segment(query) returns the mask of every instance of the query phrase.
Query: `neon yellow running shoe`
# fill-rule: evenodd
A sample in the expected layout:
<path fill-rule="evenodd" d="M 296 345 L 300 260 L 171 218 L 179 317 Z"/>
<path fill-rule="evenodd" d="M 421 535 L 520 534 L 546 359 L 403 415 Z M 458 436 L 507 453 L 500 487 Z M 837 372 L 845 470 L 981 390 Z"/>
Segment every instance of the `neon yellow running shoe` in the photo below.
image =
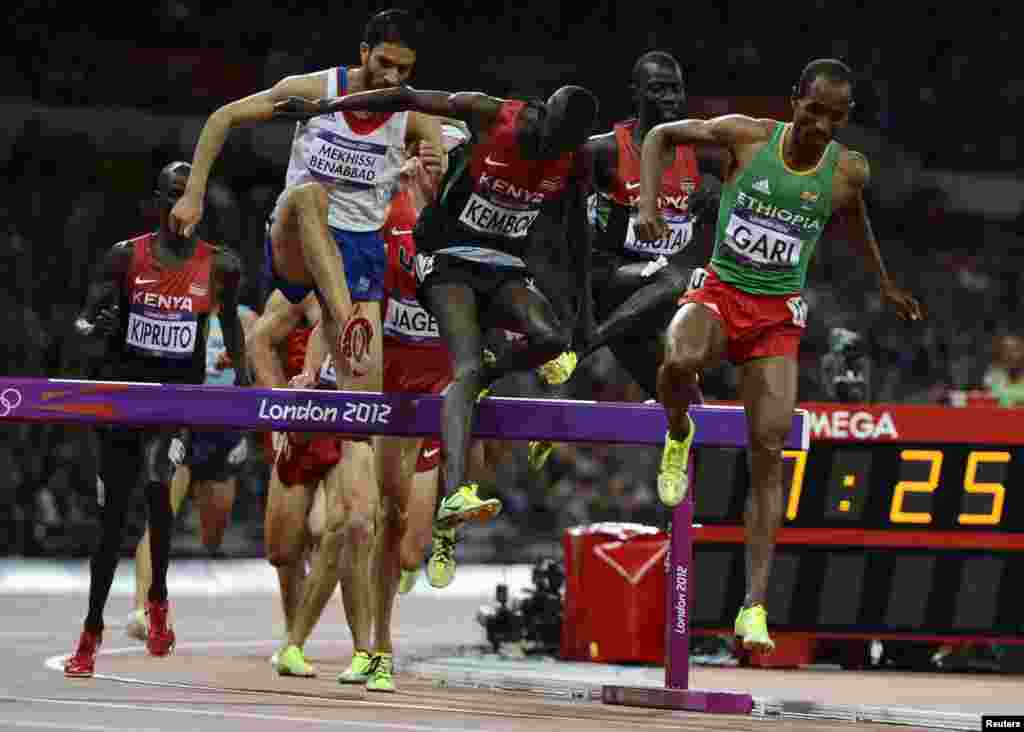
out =
<path fill-rule="evenodd" d="M 295 645 L 289 645 L 278 653 L 276 668 L 279 675 L 284 676 L 309 677 L 315 677 L 317 673 L 314 667 L 306 662 L 302 649 Z"/>
<path fill-rule="evenodd" d="M 449 529 L 469 521 L 487 521 L 500 513 L 502 506 L 500 500 L 496 499 L 481 500 L 477 495 L 478 485 L 473 482 L 462 486 L 454 493 L 443 500 L 439 508 L 435 521 L 435 527 L 443 529 Z"/>
<path fill-rule="evenodd" d="M 339 675 L 337 679 L 340 684 L 362 684 L 370 680 L 372 674 L 373 660 L 370 654 L 365 651 L 355 651 L 349 667 Z"/>
<path fill-rule="evenodd" d="M 741 608 L 737 615 L 734 627 L 734 633 L 741 642 L 744 649 L 757 651 L 768 654 L 774 651 L 775 645 L 768 634 L 767 623 L 767 615 L 765 609 L 760 604 L 749 608 Z"/>
<path fill-rule="evenodd" d="M 690 428 L 687 437 L 680 441 L 671 438 L 670 434 L 666 433 L 665 443 L 658 478 L 658 491 L 661 502 L 668 507 L 674 507 L 680 504 L 686 496 L 688 485 L 688 463 L 689 453 L 695 434 L 695 426 L 692 419 L 687 415 Z"/>
<path fill-rule="evenodd" d="M 391 653 L 375 653 L 372 658 L 372 666 L 371 675 L 366 684 L 367 691 L 389 692 L 394 693 L 396 689 L 393 678 L 393 658 Z"/>
<path fill-rule="evenodd" d="M 440 529 L 434 528 L 432 536 L 432 554 L 428 562 L 427 571 L 429 581 L 432 587 L 442 589 L 448 586 L 453 580 L 456 570 L 456 562 L 454 556 L 454 550 L 457 542 L 456 529 Z"/>
<path fill-rule="evenodd" d="M 528 450 L 528 459 L 531 469 L 537 472 L 541 471 L 549 458 L 554 446 L 554 443 L 544 440 L 538 441 L 530 441 Z"/>
<path fill-rule="evenodd" d="M 492 351 L 486 348 L 482 350 L 482 360 L 486 371 L 495 365 L 497 361 L 496 357 Z M 477 396 L 477 402 L 490 395 L 491 391 L 491 386 L 487 386 L 480 390 Z"/>
<path fill-rule="evenodd" d="M 570 378 L 576 367 L 578 362 L 577 354 L 573 351 L 565 351 L 555 358 L 549 361 L 537 368 L 537 372 L 545 382 L 551 385 L 558 385 L 564 383 Z"/>
<path fill-rule="evenodd" d="M 398 593 L 404 595 L 409 593 L 415 586 L 418 576 L 418 570 L 412 571 L 402 569 L 401 572 L 398 588 Z"/>

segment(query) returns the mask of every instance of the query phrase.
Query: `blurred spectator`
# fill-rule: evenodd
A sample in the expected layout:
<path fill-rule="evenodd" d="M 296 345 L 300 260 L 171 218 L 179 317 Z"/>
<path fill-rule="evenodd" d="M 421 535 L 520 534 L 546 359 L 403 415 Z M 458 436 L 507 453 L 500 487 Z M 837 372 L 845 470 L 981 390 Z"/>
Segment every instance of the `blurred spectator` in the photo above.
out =
<path fill-rule="evenodd" d="M 985 383 L 990 391 L 998 400 L 1000 406 L 1006 408 L 1024 406 L 1024 338 L 1018 335 L 1004 335 L 997 339 L 993 361 L 985 377 Z"/>

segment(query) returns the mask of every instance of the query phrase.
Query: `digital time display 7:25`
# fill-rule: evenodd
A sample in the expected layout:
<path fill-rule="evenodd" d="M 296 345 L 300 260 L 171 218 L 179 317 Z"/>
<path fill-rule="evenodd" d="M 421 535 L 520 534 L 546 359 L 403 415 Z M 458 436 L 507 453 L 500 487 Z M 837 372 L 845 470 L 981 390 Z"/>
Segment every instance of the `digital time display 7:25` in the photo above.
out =
<path fill-rule="evenodd" d="M 852 445 L 828 442 L 813 442 L 810 450 L 784 452 L 784 488 L 787 497 L 784 527 L 844 527 L 870 530 L 911 528 L 946 531 L 985 530 L 1024 532 L 1024 500 L 1014 495 L 1011 487 L 1024 481 L 1024 446 L 878 444 Z M 702 449 L 698 471 L 699 486 L 695 493 L 697 523 L 711 524 L 742 522 L 743 505 L 749 487 L 745 451 L 737 449 Z"/>

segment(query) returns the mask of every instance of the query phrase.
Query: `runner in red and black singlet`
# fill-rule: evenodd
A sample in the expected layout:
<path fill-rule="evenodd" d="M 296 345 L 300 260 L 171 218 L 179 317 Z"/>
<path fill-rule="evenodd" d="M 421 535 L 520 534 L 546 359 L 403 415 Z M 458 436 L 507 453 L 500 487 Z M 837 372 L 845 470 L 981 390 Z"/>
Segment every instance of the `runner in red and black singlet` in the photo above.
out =
<path fill-rule="evenodd" d="M 205 380 L 207 319 L 219 304 L 226 348 L 236 366 L 236 385 L 251 385 L 237 303 L 242 270 L 239 258 L 232 252 L 192 237 L 179 237 L 168 225 L 169 212 L 184 190 L 191 166 L 182 162 L 169 164 L 159 175 L 157 190 L 161 224 L 158 231 L 116 244 L 106 253 L 97 278 L 90 284 L 86 305 L 74 325 L 80 336 L 101 339 L 106 346 L 101 373 L 104 379 L 179 384 L 202 384 Z M 184 461 L 188 444 L 187 430 L 142 430 L 112 426 L 100 429 L 101 461 L 98 479 L 103 485 L 100 536 L 91 560 L 89 609 L 76 653 L 65 663 L 66 676 L 92 676 L 103 631 L 103 612 L 119 558 L 125 515 L 138 482 L 147 495 L 151 545 L 152 581 L 146 609 L 149 627 L 147 647 L 151 655 L 166 655 L 174 648 L 175 636 L 167 621 L 168 608 L 166 583 L 172 515 L 169 492 L 174 466 Z"/>
<path fill-rule="evenodd" d="M 644 135 L 657 124 L 682 118 L 685 112 L 685 92 L 680 68 L 675 58 L 664 52 L 650 52 L 637 59 L 632 74 L 633 101 L 636 118 L 615 124 L 613 131 L 592 137 L 584 148 L 592 163 L 594 195 L 591 200 L 591 223 L 594 228 L 594 282 L 595 314 L 598 324 L 586 352 L 590 353 L 606 345 L 649 396 L 655 396 L 661 337 L 676 308 L 676 299 L 686 288 L 692 271 L 707 259 L 716 203 L 715 189 L 728 170 L 728 156 L 718 151 L 680 145 L 671 152 L 672 160 L 662 178 L 657 204 L 669 227 L 668 236 L 648 241 L 638 238 L 634 225 L 640 189 L 640 151 Z"/>
<path fill-rule="evenodd" d="M 650 398 L 656 395 L 657 370 L 664 344 L 663 335 L 677 308 L 676 301 L 685 290 L 692 274 L 708 256 L 716 202 L 715 188 L 727 172 L 728 156 L 713 148 L 697 150 L 692 146 L 680 145 L 671 152 L 672 161 L 663 175 L 658 202 L 669 228 L 669 235 L 655 240 L 638 239 L 634 226 L 640 187 L 640 148 L 645 134 L 657 124 L 681 118 L 685 111 L 685 91 L 678 61 L 667 53 L 655 51 L 642 55 L 634 65 L 631 83 L 635 118 L 614 124 L 612 131 L 593 136 L 584 148 L 592 175 L 593 193 L 587 201 L 594 249 L 593 288 L 597 326 L 580 359 L 607 345 L 618 361 Z M 542 468 L 553 446 L 547 441 L 530 442 L 530 464 L 535 469 Z M 588 397 L 574 390 L 565 392 L 579 398 Z"/>
<path fill-rule="evenodd" d="M 438 198 L 422 214 L 416 226 L 418 299 L 437 320 L 440 333 L 453 357 L 455 378 L 446 394 L 442 428 L 446 464 L 445 497 L 437 516 L 437 527 L 448 531 L 466 520 L 491 518 L 501 508 L 498 500 L 483 501 L 476 496 L 476 486 L 465 481 L 466 457 L 476 398 L 492 381 L 508 373 L 534 368 L 557 356 L 569 346 L 568 325 L 558 320 L 549 300 L 530 284 L 531 277 L 524 260 L 531 229 L 544 209 L 571 195 L 581 230 L 585 223 L 582 191 L 586 175 L 578 164 L 578 152 L 596 121 L 598 104 L 591 92 L 573 85 L 557 90 L 546 103 L 504 100 L 480 93 L 420 91 L 406 87 L 362 93 L 313 103 L 297 98 L 277 104 L 278 115 L 302 119 L 328 112 L 359 110 L 383 112 L 409 110 L 458 119 L 468 123 L 472 140 L 451 154 Z M 524 347 L 508 349 L 494 364 L 484 364 L 481 331 L 502 326 L 525 334 Z M 581 290 L 588 290 L 590 249 L 582 230 L 574 238 Z M 589 306 L 589 295 L 579 299 Z"/>

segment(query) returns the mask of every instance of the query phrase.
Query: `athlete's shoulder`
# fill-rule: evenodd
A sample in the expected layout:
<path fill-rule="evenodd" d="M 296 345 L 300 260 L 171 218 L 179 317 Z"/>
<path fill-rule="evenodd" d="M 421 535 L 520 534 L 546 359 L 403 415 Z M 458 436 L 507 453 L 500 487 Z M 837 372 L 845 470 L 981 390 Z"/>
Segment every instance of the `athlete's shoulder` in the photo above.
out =
<path fill-rule="evenodd" d="M 858 188 L 864 188 L 870 180 L 871 171 L 868 159 L 861 153 L 841 145 L 838 156 L 837 163 L 838 171 L 848 179 L 851 185 Z"/>
<path fill-rule="evenodd" d="M 747 117 L 743 115 L 734 115 L 743 120 L 742 124 L 748 126 L 753 130 L 759 131 L 766 139 L 770 138 L 774 133 L 778 126 L 784 124 L 782 121 L 769 118 L 759 118 Z"/>
<path fill-rule="evenodd" d="M 274 86 L 272 91 L 274 98 L 283 99 L 289 96 L 298 96 L 310 99 L 315 99 L 325 96 L 330 86 L 328 82 L 332 74 L 337 74 L 338 68 L 329 68 L 320 70 L 290 75 L 281 78 Z"/>
<path fill-rule="evenodd" d="M 773 119 L 752 117 L 740 114 L 729 114 L 716 117 L 706 121 L 697 120 L 696 123 L 710 126 L 711 137 L 721 142 L 727 142 L 733 144 L 754 144 L 770 140 L 779 122 Z M 680 124 L 686 125 L 693 124 L 692 120 L 681 120 Z"/>
<path fill-rule="evenodd" d="M 147 232 L 124 240 L 119 241 L 112 245 L 111 251 L 117 251 L 122 253 L 129 252 L 133 252 L 137 246 L 142 246 L 148 241 L 154 237 L 153 232 Z"/>
<path fill-rule="evenodd" d="M 616 145 L 616 136 L 614 130 L 593 134 L 587 140 L 585 144 L 585 149 L 593 150 L 614 148 Z"/>
<path fill-rule="evenodd" d="M 106 258 L 111 261 L 125 260 L 129 260 L 134 256 L 136 249 L 144 246 L 147 241 L 152 237 L 152 233 L 146 233 L 135 237 L 116 242 L 106 251 Z"/>

